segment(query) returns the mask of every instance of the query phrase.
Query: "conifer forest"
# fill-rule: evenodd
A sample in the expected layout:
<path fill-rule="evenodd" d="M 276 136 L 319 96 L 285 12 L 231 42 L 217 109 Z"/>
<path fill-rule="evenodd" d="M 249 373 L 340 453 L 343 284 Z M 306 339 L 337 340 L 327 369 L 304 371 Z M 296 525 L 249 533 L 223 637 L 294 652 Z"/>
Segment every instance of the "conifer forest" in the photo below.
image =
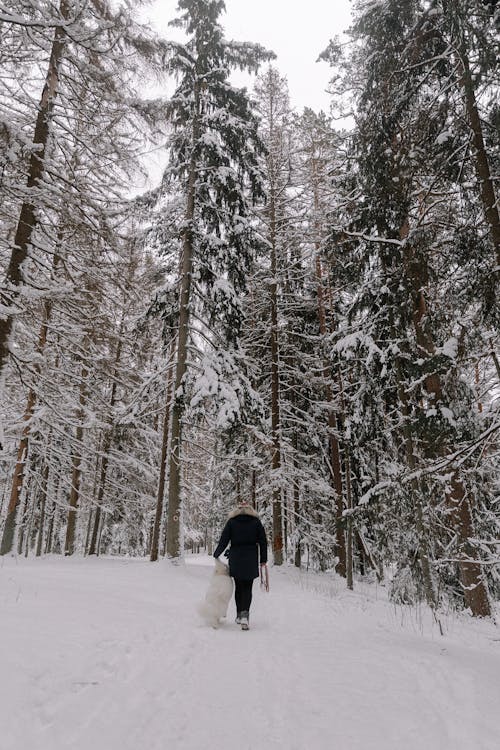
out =
<path fill-rule="evenodd" d="M 121 556 L 178 562 L 186 551 L 212 554 L 228 511 L 244 500 L 258 510 L 269 537 L 273 565 L 337 575 L 348 590 L 363 582 L 385 582 L 392 602 L 490 617 L 500 597 L 500 221 L 499 217 L 500 127 L 498 80 L 500 5 L 494 0 L 352 0 L 352 23 L 343 36 L 327 28 L 318 64 L 329 67 L 329 111 L 292 107 L 286 74 L 259 40 L 231 41 L 224 33 L 224 0 L 178 0 L 177 15 L 161 34 L 142 18 L 142 0 L 3 0 L 0 9 L 0 556 Z M 250 74 L 246 87 L 233 82 L 243 71 Z M 158 179 L 144 187 L 152 168 Z"/>

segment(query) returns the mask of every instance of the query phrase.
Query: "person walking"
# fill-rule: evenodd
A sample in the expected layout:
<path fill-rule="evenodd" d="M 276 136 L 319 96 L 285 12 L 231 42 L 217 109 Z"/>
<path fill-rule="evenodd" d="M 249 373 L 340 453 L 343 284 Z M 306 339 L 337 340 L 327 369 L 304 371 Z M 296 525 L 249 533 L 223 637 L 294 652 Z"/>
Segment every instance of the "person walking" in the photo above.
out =
<path fill-rule="evenodd" d="M 237 615 L 236 623 L 241 625 L 242 630 L 249 630 L 249 614 L 252 597 L 252 588 L 254 579 L 259 577 L 259 565 L 264 566 L 267 562 L 267 540 L 264 528 L 257 513 L 254 508 L 244 502 L 230 513 L 221 535 L 218 545 L 214 552 L 216 560 L 229 545 L 229 572 L 235 582 L 235 599 Z"/>

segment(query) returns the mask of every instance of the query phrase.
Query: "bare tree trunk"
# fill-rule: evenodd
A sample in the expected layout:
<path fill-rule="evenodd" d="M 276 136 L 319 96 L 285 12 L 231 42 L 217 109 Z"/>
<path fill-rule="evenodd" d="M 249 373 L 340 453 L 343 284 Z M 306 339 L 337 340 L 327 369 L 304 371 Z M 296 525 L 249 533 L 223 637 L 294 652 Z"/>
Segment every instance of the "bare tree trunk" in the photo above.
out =
<path fill-rule="evenodd" d="M 98 534 L 97 546 L 96 555 L 98 556 L 100 555 L 102 536 L 105 520 L 105 514 L 101 513 L 99 529 Z"/>
<path fill-rule="evenodd" d="M 93 528 L 88 555 L 94 555 L 97 551 L 98 532 L 101 519 L 101 510 L 103 502 L 109 461 L 109 452 L 111 447 L 113 436 L 113 409 L 116 403 L 117 381 L 117 376 L 122 348 L 122 339 L 124 324 L 124 314 L 122 314 L 119 328 L 118 339 L 113 365 L 112 374 L 112 381 L 109 408 L 111 416 L 111 424 L 106 430 L 104 436 L 101 450 L 102 454 L 100 473 L 94 518 Z"/>
<path fill-rule="evenodd" d="M 180 465 L 181 457 L 182 423 L 181 425 L 183 409 L 180 392 L 187 369 L 187 347 L 189 316 L 188 310 L 190 291 L 191 265 L 191 244 L 185 241 L 184 248 L 184 264 L 181 297 L 182 302 L 180 310 L 178 347 L 175 383 L 175 392 L 172 413 L 171 443 L 170 450 L 167 531 L 167 556 L 172 559 L 176 559 L 181 555 L 180 542 L 181 486 L 181 469 Z"/>
<path fill-rule="evenodd" d="M 324 376 L 326 383 L 326 395 L 327 401 L 331 406 L 328 413 L 329 443 L 333 486 L 335 491 L 336 515 L 336 553 L 338 560 L 336 567 L 336 572 L 343 577 L 347 575 L 346 546 L 343 513 L 344 506 L 343 501 L 343 488 L 342 471 L 339 442 L 336 434 L 338 426 L 336 414 L 333 410 L 333 394 L 331 384 L 331 376 L 329 364 L 324 363 Z M 322 336 L 326 336 L 327 330 L 323 283 L 323 276 L 321 260 L 317 251 L 315 263 L 318 301 L 318 315 L 320 332 Z"/>
<path fill-rule="evenodd" d="M 283 565 L 283 506 L 281 488 L 281 479 L 278 474 L 281 467 L 279 370 L 278 315 L 277 285 L 276 212 L 276 205 L 273 187 L 271 189 L 269 209 L 270 213 L 271 268 L 270 300 L 271 320 L 270 346 L 271 350 L 271 422 L 272 444 L 272 458 L 271 465 L 273 477 L 273 557 L 275 565 Z"/>
<path fill-rule="evenodd" d="M 346 572 L 347 586 L 351 591 L 353 588 L 353 571 L 354 567 L 353 550 L 353 521 L 350 513 L 347 519 L 346 560 Z M 344 458 L 345 468 L 345 480 L 346 490 L 347 510 L 352 511 L 353 507 L 351 481 L 350 456 L 348 448 L 346 449 Z"/>
<path fill-rule="evenodd" d="M 85 536 L 84 551 L 85 556 L 89 556 L 90 547 L 97 514 L 97 496 L 99 488 L 101 470 L 102 466 L 103 448 L 107 431 L 105 427 L 104 432 L 101 436 L 98 447 L 98 452 L 96 457 L 93 488 L 92 493 L 92 500 L 88 515 L 86 532 Z"/>
<path fill-rule="evenodd" d="M 45 544 L 45 554 L 51 553 L 52 549 L 53 536 L 54 524 L 54 518 L 56 510 L 56 504 L 53 502 L 52 511 L 50 515 Z"/>
<path fill-rule="evenodd" d="M 301 536 L 300 509 L 300 499 L 298 482 L 296 476 L 295 479 L 293 489 L 293 505 L 294 527 L 296 538 L 294 557 L 294 566 L 300 568 L 301 566 L 302 549 Z M 298 436 L 296 431 L 293 432 L 293 444 L 294 454 L 293 458 L 294 468 L 297 468 L 298 464 L 297 458 L 298 444 Z"/>
<path fill-rule="evenodd" d="M 71 556 L 74 552 L 76 522 L 80 496 L 81 470 L 81 463 L 83 448 L 83 440 L 84 430 L 83 426 L 84 412 L 87 397 L 86 392 L 86 380 L 88 373 L 86 365 L 82 363 L 78 418 L 78 424 L 76 429 L 75 442 L 75 446 L 72 457 L 72 472 L 66 533 L 64 552 L 65 556 Z"/>
<path fill-rule="evenodd" d="M 54 484 L 53 493 L 54 500 L 52 504 L 52 510 L 49 521 L 49 526 L 47 530 L 47 534 L 45 548 L 45 553 L 47 554 L 52 552 L 53 547 L 54 529 L 56 524 L 58 509 L 58 500 L 61 477 L 60 473 L 56 475 L 55 486 Z"/>
<path fill-rule="evenodd" d="M 430 562 L 430 557 L 428 539 L 428 531 L 425 526 L 423 509 L 420 497 L 421 492 L 418 480 L 414 477 L 410 484 L 410 497 L 416 512 L 416 523 L 418 538 L 418 553 L 424 584 L 424 588 L 427 604 L 434 610 L 438 604 L 438 599 Z M 404 445 L 407 464 L 413 472 L 416 468 L 416 461 L 413 440 L 409 420 L 408 398 L 402 384 L 399 360 L 396 358 L 397 381 L 398 393 L 404 419 L 403 424 Z"/>
<path fill-rule="evenodd" d="M 162 434 L 162 441 L 158 487 L 156 509 L 151 546 L 151 561 L 157 561 L 159 552 L 159 543 L 161 522 L 163 514 L 166 471 L 169 432 L 171 408 L 173 376 L 173 368 L 169 367 L 167 379 L 167 391 Z M 171 348 L 171 356 L 173 356 L 175 349 L 175 340 Z"/>
<path fill-rule="evenodd" d="M 25 425 L 23 429 L 17 453 L 17 457 L 15 465 L 7 514 L 3 532 L 2 541 L 0 547 L 0 555 L 9 554 L 13 549 L 18 508 L 22 490 L 25 472 L 28 447 L 28 439 L 30 431 L 30 421 L 33 413 L 36 397 L 34 390 L 30 388 L 26 409 L 23 418 Z"/>
<path fill-rule="evenodd" d="M 21 519 L 20 521 L 17 542 L 17 554 L 21 556 L 24 540 L 27 523 L 29 509 L 28 496 L 26 492 L 23 497 L 22 506 Z"/>
<path fill-rule="evenodd" d="M 473 537 L 473 525 L 471 508 L 464 484 L 455 468 L 450 483 L 451 488 L 445 494 L 447 504 L 450 509 L 452 521 L 457 537 L 460 559 L 458 566 L 466 604 L 474 616 L 491 616 L 491 610 L 487 585 L 482 572 L 476 549 L 470 541 Z M 434 354 L 435 348 L 430 332 L 426 328 L 425 322 L 428 317 L 428 312 L 424 292 L 428 282 L 425 258 L 412 256 L 412 248 L 407 248 L 407 261 L 414 292 L 413 320 L 417 344 L 422 352 L 430 356 Z M 424 383 L 430 404 L 437 408 L 444 404 L 441 380 L 437 372 L 426 376 Z M 401 238 L 407 237 L 409 228 L 406 224 L 401 231 Z M 439 452 L 444 456 L 448 451 L 448 445 L 442 444 Z"/>
<path fill-rule="evenodd" d="M 460 81 L 463 90 L 466 113 L 472 133 L 475 155 L 475 165 L 477 177 L 480 185 L 480 191 L 484 214 L 488 226 L 491 239 L 496 255 L 497 264 L 500 268 L 500 223 L 499 212 L 487 153 L 484 141 L 481 120 L 478 109 L 468 57 L 463 39 L 459 47 L 458 57 Z"/>
<path fill-rule="evenodd" d="M 96 501 L 96 505 L 93 517 L 92 532 L 88 552 L 88 556 L 97 554 L 97 546 L 98 536 L 101 519 L 101 510 L 105 484 L 107 471 L 107 465 L 108 461 L 106 452 L 102 456 L 98 495 Z M 103 450 L 109 450 L 111 442 L 111 440 L 107 433 L 103 446 Z"/>
<path fill-rule="evenodd" d="M 195 211 L 196 160 L 194 152 L 194 146 L 198 139 L 199 99 L 198 85 L 195 85 L 194 91 L 196 115 L 193 120 L 192 143 L 186 201 L 185 224 L 182 247 L 182 271 L 179 307 L 179 324 L 174 396 L 172 412 L 171 438 L 169 464 L 168 513 L 167 522 L 167 556 L 174 561 L 181 556 L 180 524 L 181 518 L 181 466 L 182 418 L 183 412 L 182 387 L 187 368 L 187 351 L 189 334 L 190 300 L 194 242 L 193 227 Z"/>
<path fill-rule="evenodd" d="M 38 492 L 35 501 L 30 504 L 27 503 L 27 520 L 26 524 L 25 545 L 24 555 L 26 558 L 29 556 L 29 552 L 32 541 L 33 526 L 35 518 L 35 514 L 38 503 Z"/>
<path fill-rule="evenodd" d="M 46 511 L 47 492 L 50 466 L 46 456 L 43 470 L 41 487 L 40 512 L 39 524 L 36 551 L 36 557 L 40 557 L 42 553 L 43 539 L 45 523 Z M 50 442 L 50 432 L 49 435 L 49 439 L 47 442 L 47 447 L 46 454 L 48 453 L 48 449 Z"/>
<path fill-rule="evenodd" d="M 30 158 L 27 181 L 28 199 L 22 203 L 12 251 L 6 275 L 7 286 L 0 295 L 0 304 L 11 310 L 19 294 L 19 288 L 23 282 L 23 264 L 27 257 L 33 234 L 38 224 L 35 205 L 30 200 L 32 192 L 39 187 L 45 170 L 45 158 L 50 132 L 50 123 L 52 118 L 58 88 L 61 62 L 67 38 L 64 26 L 56 26 L 45 81 L 38 110 L 33 139 L 33 148 Z M 9 341 L 15 313 L 9 312 L 0 318 L 0 379 L 9 354 Z M 69 0 L 61 0 L 59 11 L 63 19 L 67 19 L 69 11 Z"/>
<path fill-rule="evenodd" d="M 91 531 L 93 527 L 94 515 L 94 508 L 90 507 L 87 523 L 87 526 L 85 538 L 84 549 L 84 554 L 86 557 L 89 553 L 89 549 L 91 536 Z"/>
<path fill-rule="evenodd" d="M 11 488 L 10 499 L 0 549 L 0 555 L 8 554 L 12 549 L 15 531 L 18 505 L 23 486 L 31 427 L 31 419 L 33 415 L 37 399 L 35 390 L 30 388 L 23 418 L 25 425 L 23 429 L 18 449 Z M 52 309 L 52 303 L 47 300 L 44 304 L 44 315 L 38 338 L 37 349 L 39 355 L 43 353 L 47 339 L 48 326 Z M 40 367 L 36 364 L 35 371 L 39 372 Z M 57 264 L 56 255 L 54 261 L 54 269 Z"/>

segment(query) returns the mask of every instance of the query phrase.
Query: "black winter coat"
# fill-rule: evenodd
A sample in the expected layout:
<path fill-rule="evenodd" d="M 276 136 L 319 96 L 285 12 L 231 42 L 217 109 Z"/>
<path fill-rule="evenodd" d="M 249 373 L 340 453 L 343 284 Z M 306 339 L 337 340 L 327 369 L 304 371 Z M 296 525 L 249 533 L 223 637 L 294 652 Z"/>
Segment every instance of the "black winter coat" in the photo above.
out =
<path fill-rule="evenodd" d="M 214 553 L 214 557 L 219 557 L 230 543 L 229 558 L 229 566 L 230 574 L 233 578 L 241 580 L 252 580 L 259 577 L 259 561 L 258 554 L 260 550 L 260 563 L 267 563 L 267 541 L 264 528 L 256 512 L 249 506 L 239 508 L 231 514 L 222 532 L 219 543 Z"/>

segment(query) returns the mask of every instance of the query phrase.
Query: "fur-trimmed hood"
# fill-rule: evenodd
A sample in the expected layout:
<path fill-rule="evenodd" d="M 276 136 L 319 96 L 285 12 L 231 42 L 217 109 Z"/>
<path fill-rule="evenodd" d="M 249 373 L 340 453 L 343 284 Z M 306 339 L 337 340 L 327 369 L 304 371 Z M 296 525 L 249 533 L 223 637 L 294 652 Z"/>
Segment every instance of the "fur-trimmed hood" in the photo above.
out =
<path fill-rule="evenodd" d="M 241 504 L 231 511 L 228 516 L 229 519 L 234 518 L 239 515 L 247 515 L 259 518 L 259 515 L 255 509 L 251 505 L 247 504 Z"/>

